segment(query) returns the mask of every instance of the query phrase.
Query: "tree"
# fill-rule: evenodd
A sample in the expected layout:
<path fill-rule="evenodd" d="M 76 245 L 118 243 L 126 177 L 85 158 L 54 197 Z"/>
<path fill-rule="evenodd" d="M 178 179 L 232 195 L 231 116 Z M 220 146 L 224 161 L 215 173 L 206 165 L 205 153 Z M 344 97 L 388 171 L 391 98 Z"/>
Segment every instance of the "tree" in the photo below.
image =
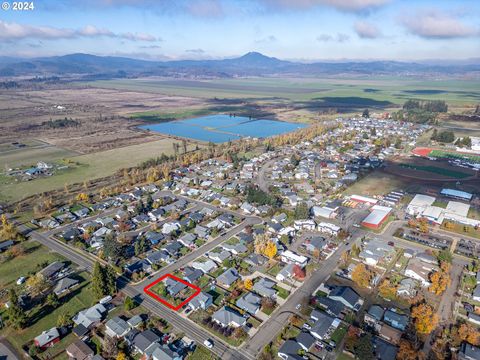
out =
<path fill-rule="evenodd" d="M 60 303 L 58 296 L 54 293 L 53 292 L 49 294 L 46 299 L 46 305 L 50 306 L 54 308 L 58 307 Z"/>
<path fill-rule="evenodd" d="M 418 223 L 418 230 L 422 233 L 427 234 L 429 232 L 429 228 L 428 221 L 426 218 L 421 218 Z"/>
<path fill-rule="evenodd" d="M 97 261 L 94 266 L 92 278 L 92 288 L 96 299 L 100 299 L 108 295 L 113 295 L 116 291 L 116 274 L 113 268 L 108 265 L 103 268 Z"/>
<path fill-rule="evenodd" d="M 245 289 L 250 290 L 253 288 L 253 282 L 251 278 L 247 278 L 244 282 L 244 285 Z"/>
<path fill-rule="evenodd" d="M 437 255 L 437 258 L 440 263 L 445 262 L 451 264 L 453 259 L 452 253 L 449 250 L 445 249 L 440 251 L 439 251 Z"/>
<path fill-rule="evenodd" d="M 367 118 L 369 118 L 370 117 L 369 110 L 367 107 L 363 112 L 362 115 L 362 117 Z"/>
<path fill-rule="evenodd" d="M 50 285 L 50 284 L 42 275 L 37 273 L 37 274 L 28 278 L 26 282 L 26 285 L 29 289 L 30 293 L 32 296 L 36 296 L 42 293 L 47 290 Z"/>
<path fill-rule="evenodd" d="M 466 341 L 472 345 L 477 346 L 480 344 L 480 334 L 475 327 L 470 324 L 466 323 L 460 325 L 456 331 L 458 335 L 459 340 L 460 338 L 459 345 L 462 341 Z"/>
<path fill-rule="evenodd" d="M 124 352 L 123 351 L 119 351 L 116 357 L 116 360 L 127 360 L 127 358 Z"/>
<path fill-rule="evenodd" d="M 10 288 L 8 297 L 9 301 L 9 306 L 6 312 L 7 314 L 9 323 L 16 329 L 23 329 L 27 323 L 27 319 L 25 313 L 18 303 L 18 298 L 14 290 Z"/>
<path fill-rule="evenodd" d="M 21 236 L 18 231 L 14 224 L 8 220 L 7 216 L 4 214 L 2 214 L 1 217 L 0 239 L 1 240 L 20 240 Z"/>
<path fill-rule="evenodd" d="M 399 349 L 397 355 L 396 360 L 417 360 L 417 352 L 412 343 L 404 339 L 402 339 L 399 345 Z"/>
<path fill-rule="evenodd" d="M 373 360 L 375 359 L 374 355 L 374 351 L 372 343 L 372 336 L 368 333 L 365 334 L 365 335 L 360 338 L 354 348 L 355 353 L 359 359 L 366 360 Z"/>
<path fill-rule="evenodd" d="M 73 321 L 69 312 L 65 311 L 59 314 L 56 323 L 57 327 L 64 327 L 69 326 L 73 324 Z"/>
<path fill-rule="evenodd" d="M 114 236 L 110 234 L 105 237 L 104 241 L 103 252 L 104 256 L 108 259 L 109 258 L 113 260 L 114 261 L 118 260 L 121 257 L 122 253 L 122 246 L 112 237 Z"/>
<path fill-rule="evenodd" d="M 275 256 L 277 252 L 277 248 L 275 243 L 271 240 L 269 241 L 268 241 L 264 250 L 264 255 L 271 259 Z"/>
<path fill-rule="evenodd" d="M 436 327 L 438 323 L 438 315 L 434 313 L 434 311 L 432 307 L 426 303 L 422 303 L 413 307 L 411 312 L 411 316 L 414 321 L 416 331 L 420 334 L 428 334 L 432 332 Z"/>
<path fill-rule="evenodd" d="M 363 288 L 367 288 L 369 286 L 370 282 L 373 277 L 373 272 L 367 269 L 363 263 L 361 263 L 356 266 L 352 272 L 352 280 L 358 285 Z"/>
<path fill-rule="evenodd" d="M 295 207 L 294 214 L 294 218 L 297 220 L 304 219 L 308 219 L 309 217 L 309 210 L 308 206 L 305 202 L 301 202 Z"/>
<path fill-rule="evenodd" d="M 396 298 L 396 294 L 397 288 L 387 279 L 385 279 L 381 284 L 379 287 L 379 295 L 383 298 L 389 300 L 393 300 Z"/>
<path fill-rule="evenodd" d="M 77 201 L 86 202 L 89 200 L 89 195 L 85 193 L 79 193 L 76 197 L 76 199 Z"/>

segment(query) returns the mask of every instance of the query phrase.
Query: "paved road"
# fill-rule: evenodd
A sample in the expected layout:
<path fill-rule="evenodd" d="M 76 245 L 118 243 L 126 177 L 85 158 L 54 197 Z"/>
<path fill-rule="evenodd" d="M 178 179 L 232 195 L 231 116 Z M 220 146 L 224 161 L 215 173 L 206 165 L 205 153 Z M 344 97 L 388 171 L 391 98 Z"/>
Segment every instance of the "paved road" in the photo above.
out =
<path fill-rule="evenodd" d="M 274 158 L 270 160 L 269 160 L 261 166 L 260 171 L 259 169 L 257 177 L 257 181 L 256 183 L 261 190 L 267 193 L 269 193 L 269 186 L 266 180 L 266 172 L 275 162 L 279 160 L 279 158 Z"/>

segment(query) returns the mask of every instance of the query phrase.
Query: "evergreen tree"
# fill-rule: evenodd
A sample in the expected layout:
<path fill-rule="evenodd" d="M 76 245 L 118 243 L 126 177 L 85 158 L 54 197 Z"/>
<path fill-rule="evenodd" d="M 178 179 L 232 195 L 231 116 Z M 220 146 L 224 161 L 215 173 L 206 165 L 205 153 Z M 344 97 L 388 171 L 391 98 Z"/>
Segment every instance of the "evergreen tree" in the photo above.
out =
<path fill-rule="evenodd" d="M 362 114 L 362 117 L 367 118 L 371 117 L 370 116 L 368 108 L 364 110 Z"/>
<path fill-rule="evenodd" d="M 25 313 L 18 303 L 18 298 L 14 290 L 10 288 L 8 298 L 10 303 L 7 312 L 8 317 L 10 324 L 17 329 L 23 329 L 27 323 L 27 319 Z"/>
<path fill-rule="evenodd" d="M 106 291 L 105 287 L 105 283 L 103 270 L 99 262 L 96 262 L 94 266 L 93 274 L 92 279 L 92 288 L 94 295 L 96 299 L 100 299 L 105 296 Z"/>

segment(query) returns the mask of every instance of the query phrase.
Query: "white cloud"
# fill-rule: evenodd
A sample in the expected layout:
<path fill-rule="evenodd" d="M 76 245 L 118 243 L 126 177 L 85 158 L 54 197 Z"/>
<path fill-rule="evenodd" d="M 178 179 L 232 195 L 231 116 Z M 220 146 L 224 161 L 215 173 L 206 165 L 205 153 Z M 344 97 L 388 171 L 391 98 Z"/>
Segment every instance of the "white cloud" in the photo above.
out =
<path fill-rule="evenodd" d="M 338 33 L 334 36 L 329 34 L 321 34 L 315 39 L 320 42 L 327 42 L 334 41 L 339 43 L 343 43 L 348 41 L 350 38 L 350 36 L 346 34 L 342 33 Z"/>
<path fill-rule="evenodd" d="M 365 21 L 359 21 L 355 23 L 354 28 L 358 36 L 362 38 L 370 39 L 374 39 L 379 37 L 382 35 L 380 30 L 373 24 L 369 23 Z"/>
<path fill-rule="evenodd" d="M 305 9 L 317 6 L 329 6 L 341 11 L 353 12 L 357 12 L 371 9 L 380 7 L 390 2 L 390 0 L 260 0 L 272 7 L 279 7 L 288 8 Z"/>
<path fill-rule="evenodd" d="M 144 41 L 148 42 L 159 41 L 162 40 L 150 34 L 140 33 L 115 33 L 107 29 L 102 28 L 98 28 L 92 25 L 88 25 L 81 29 L 57 28 L 46 26 L 37 26 L 6 22 L 0 20 L 0 39 L 7 40 L 34 39 L 43 39 L 47 40 L 60 39 L 66 39 L 80 37 L 107 37 L 123 39 L 134 41 Z"/>
<path fill-rule="evenodd" d="M 459 19 L 451 15 L 437 11 L 432 10 L 428 11 L 423 11 L 415 15 L 404 16 L 399 20 L 406 28 L 411 33 L 418 36 L 426 38 L 435 38 L 439 39 L 444 38 L 456 38 L 474 36 L 480 34 L 479 29 L 464 23 Z"/>

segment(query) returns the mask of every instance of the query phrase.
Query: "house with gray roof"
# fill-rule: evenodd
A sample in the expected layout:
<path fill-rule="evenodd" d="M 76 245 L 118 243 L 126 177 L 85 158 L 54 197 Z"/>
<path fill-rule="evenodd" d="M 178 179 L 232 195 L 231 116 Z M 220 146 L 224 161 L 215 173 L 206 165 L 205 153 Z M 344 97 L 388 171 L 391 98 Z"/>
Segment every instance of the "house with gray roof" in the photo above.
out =
<path fill-rule="evenodd" d="M 218 252 L 216 251 L 210 251 L 207 256 L 211 259 L 220 264 L 224 262 L 223 261 L 231 257 L 231 253 L 225 250 L 223 250 Z"/>
<path fill-rule="evenodd" d="M 123 319 L 118 316 L 116 316 L 106 322 L 105 327 L 105 332 L 108 336 L 113 337 L 111 338 L 116 337 L 120 338 L 124 336 L 130 331 L 130 327 L 128 323 Z"/>
<path fill-rule="evenodd" d="M 316 315 L 318 318 L 312 326 L 310 332 L 313 336 L 320 340 L 327 339 L 331 334 L 338 326 L 340 324 L 340 320 L 337 319 L 326 314 L 327 313 L 318 312 Z"/>
<path fill-rule="evenodd" d="M 195 269 L 192 267 L 186 267 L 184 270 L 184 275 L 183 279 L 189 282 L 190 283 L 195 283 L 198 279 L 204 275 L 204 274 L 201 270 L 197 269 Z"/>
<path fill-rule="evenodd" d="M 402 331 L 405 331 L 406 327 L 408 326 L 409 318 L 407 315 L 398 313 L 395 309 L 390 309 L 384 312 L 384 322 L 392 327 Z"/>
<path fill-rule="evenodd" d="M 330 293 L 328 296 L 330 298 L 342 302 L 346 306 L 351 309 L 358 310 L 364 302 L 360 297 L 351 287 L 347 286 L 336 286 Z"/>
<path fill-rule="evenodd" d="M 224 327 L 229 326 L 233 327 L 237 327 L 245 325 L 247 319 L 237 312 L 231 308 L 225 306 L 215 312 L 212 316 L 212 320 Z"/>
<path fill-rule="evenodd" d="M 229 268 L 217 278 L 217 283 L 218 283 L 225 286 L 225 287 L 229 287 L 236 281 L 240 278 L 238 271 L 234 268 Z"/>
<path fill-rule="evenodd" d="M 235 244 L 222 243 L 224 244 L 220 245 L 223 249 L 230 252 L 235 255 L 237 255 L 245 253 L 249 250 L 247 248 L 243 243 L 239 242 Z"/>
<path fill-rule="evenodd" d="M 72 288 L 76 286 L 80 282 L 76 279 L 74 279 L 67 277 L 64 278 L 58 281 L 53 291 L 57 296 L 58 296 L 68 291 Z"/>
<path fill-rule="evenodd" d="M 139 333 L 133 338 L 133 342 L 132 345 L 135 351 L 141 354 L 146 354 L 147 350 L 152 347 L 153 343 L 158 343 L 161 339 L 161 337 L 157 334 L 151 330 L 150 329 Z"/>
<path fill-rule="evenodd" d="M 85 310 L 83 310 L 76 314 L 73 318 L 74 323 L 77 325 L 82 325 L 88 329 L 92 327 L 101 321 L 107 312 L 106 308 L 101 304 L 98 303 L 91 307 Z"/>
<path fill-rule="evenodd" d="M 414 280 L 410 278 L 406 278 L 402 280 L 401 280 L 397 288 L 397 295 L 400 296 L 405 297 L 409 297 L 411 298 L 415 296 L 417 292 L 416 288 L 417 286 L 415 280 Z"/>
<path fill-rule="evenodd" d="M 260 295 L 264 297 L 274 298 L 276 295 L 276 291 L 273 287 L 277 284 L 275 282 L 267 278 L 261 278 L 255 282 L 252 289 L 254 291 Z"/>
<path fill-rule="evenodd" d="M 371 305 L 367 312 L 365 314 L 364 319 L 365 323 L 369 324 L 370 326 L 374 327 L 382 320 L 385 310 L 384 308 L 378 305 L 374 304 L 375 305 Z"/>
<path fill-rule="evenodd" d="M 299 352 L 302 348 L 302 346 L 294 340 L 286 340 L 278 350 L 277 354 L 279 358 L 283 359 L 284 360 L 303 360 L 303 357 L 299 355 Z"/>
<path fill-rule="evenodd" d="M 397 351 L 398 353 L 398 349 L 397 347 L 382 339 L 377 336 L 373 337 L 372 342 L 374 348 L 375 358 L 379 360 L 390 359 L 396 359 Z"/>
<path fill-rule="evenodd" d="M 210 260 L 205 260 L 207 261 L 196 261 L 191 263 L 191 267 L 201 270 L 203 273 L 207 274 L 209 273 L 218 267 L 214 261 Z"/>
<path fill-rule="evenodd" d="M 197 235 L 196 235 L 192 233 L 186 233 L 177 240 L 185 246 L 190 248 L 194 248 L 195 246 L 195 240 L 197 239 Z"/>
<path fill-rule="evenodd" d="M 326 313 L 332 316 L 341 318 L 343 317 L 342 313 L 343 313 L 345 309 L 345 305 L 341 302 L 330 298 L 321 296 L 316 298 L 316 305 L 320 306 Z"/>
<path fill-rule="evenodd" d="M 315 342 L 317 340 L 310 333 L 306 331 L 302 331 L 295 339 L 295 340 L 303 349 L 303 350 L 308 352 L 309 350 Z"/>
<path fill-rule="evenodd" d="M 213 303 L 213 299 L 212 295 L 209 294 L 204 292 L 201 292 L 189 302 L 188 305 L 192 310 L 202 309 L 205 310 L 209 308 Z"/>
<path fill-rule="evenodd" d="M 66 266 L 65 263 L 56 261 L 50 264 L 41 270 L 38 273 L 46 279 L 51 279 L 53 278 Z"/>
<path fill-rule="evenodd" d="M 258 296 L 250 292 L 248 292 L 248 293 L 241 297 L 236 301 L 236 306 L 243 310 L 244 310 L 252 315 L 254 315 L 259 311 L 261 303 L 261 298 Z"/>
<path fill-rule="evenodd" d="M 461 345 L 460 350 L 458 354 L 458 359 L 461 360 L 480 360 L 480 347 L 474 346 L 468 343 L 464 342 Z"/>

